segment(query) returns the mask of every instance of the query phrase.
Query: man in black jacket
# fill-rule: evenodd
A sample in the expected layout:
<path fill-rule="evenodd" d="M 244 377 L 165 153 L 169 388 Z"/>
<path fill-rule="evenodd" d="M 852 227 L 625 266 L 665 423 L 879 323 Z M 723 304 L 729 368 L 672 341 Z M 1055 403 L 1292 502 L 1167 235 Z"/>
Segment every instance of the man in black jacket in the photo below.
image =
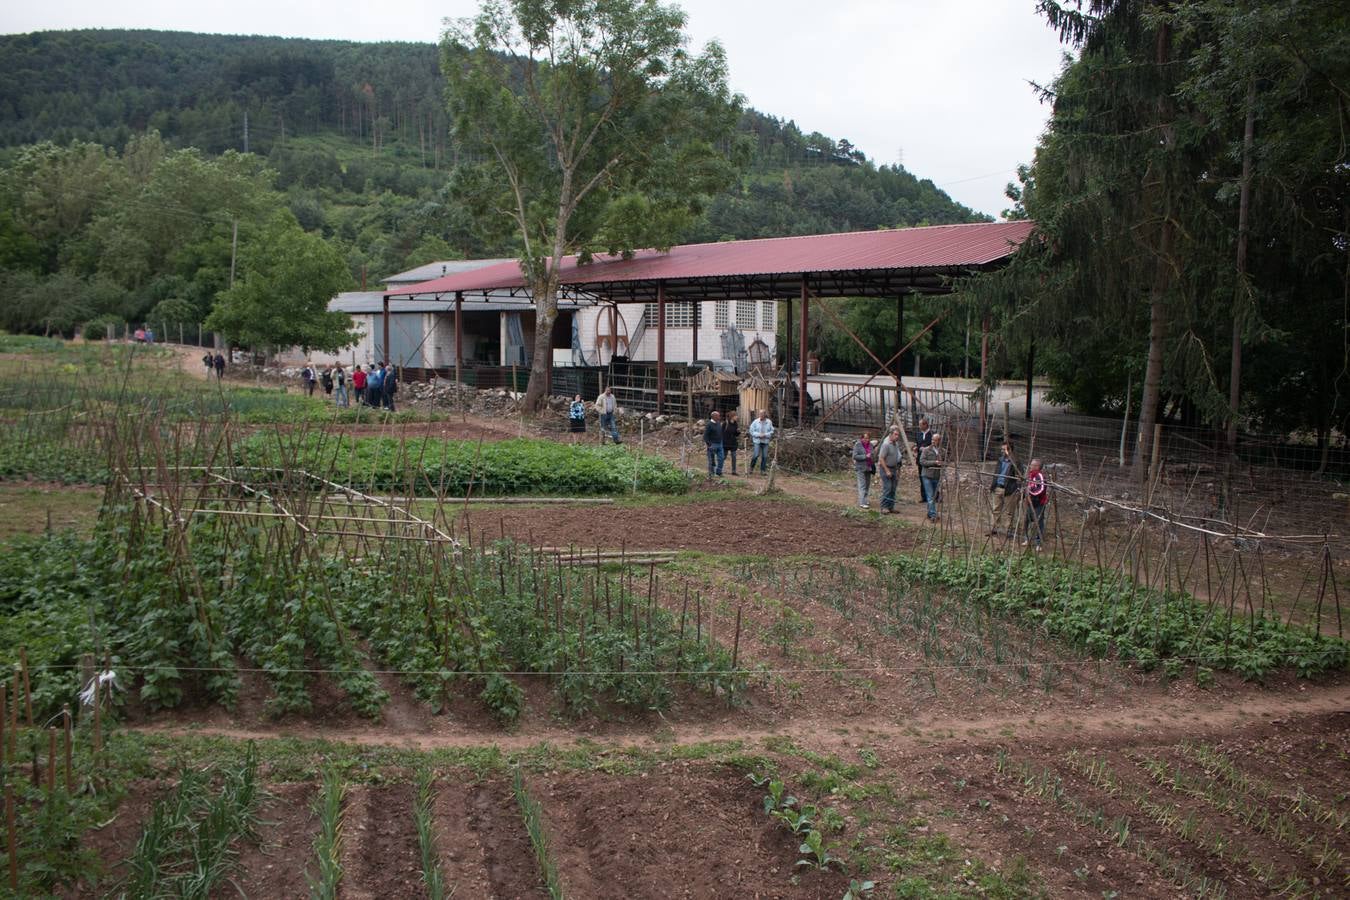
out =
<path fill-rule="evenodd" d="M 705 443 L 708 465 L 708 477 L 721 476 L 725 457 L 724 442 L 724 435 L 720 412 L 713 411 L 705 426 L 703 438 Z"/>
<path fill-rule="evenodd" d="M 929 420 L 926 416 L 920 418 L 918 430 L 915 434 L 913 451 L 916 458 L 916 467 L 919 473 L 918 479 L 919 483 L 919 499 L 922 504 L 927 501 L 922 474 L 922 466 L 918 465 L 923 449 L 931 445 L 933 434 Z"/>
<path fill-rule="evenodd" d="M 385 369 L 384 377 L 381 383 L 383 407 L 390 412 L 395 412 L 395 397 L 398 387 L 398 378 L 395 366 L 391 364 Z"/>

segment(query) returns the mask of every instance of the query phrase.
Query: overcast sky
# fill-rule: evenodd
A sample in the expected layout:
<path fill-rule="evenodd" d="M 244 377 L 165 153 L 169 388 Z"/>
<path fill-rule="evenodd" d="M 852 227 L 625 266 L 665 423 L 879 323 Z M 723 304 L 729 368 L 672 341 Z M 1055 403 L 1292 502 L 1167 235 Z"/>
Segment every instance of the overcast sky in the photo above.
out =
<path fill-rule="evenodd" d="M 716 38 L 727 48 L 733 86 L 753 107 L 836 139 L 846 138 L 880 165 L 900 162 L 919 177 L 930 178 L 960 202 L 995 216 L 1008 205 L 1002 191 L 1020 162 L 1029 161 L 1047 115 L 1027 82 L 1049 83 L 1060 66 L 1062 49 L 1028 0 L 677 0 L 689 17 L 688 30 L 695 46 Z M 356 40 L 437 41 L 445 18 L 472 15 L 477 0 L 325 0 L 234 0 L 227 4 L 197 4 L 174 0 L 15 0 L 0 7 L 0 31 L 10 33 L 73 28 L 139 28 Z"/>

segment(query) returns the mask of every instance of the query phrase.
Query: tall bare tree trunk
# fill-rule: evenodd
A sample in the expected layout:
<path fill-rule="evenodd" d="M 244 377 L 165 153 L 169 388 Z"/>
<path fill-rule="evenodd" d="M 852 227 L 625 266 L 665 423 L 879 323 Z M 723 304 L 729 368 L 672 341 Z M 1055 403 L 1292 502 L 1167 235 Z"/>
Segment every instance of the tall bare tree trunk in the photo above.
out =
<path fill-rule="evenodd" d="M 1134 462 L 1135 469 L 1141 474 L 1151 458 L 1154 427 L 1158 418 L 1161 380 L 1163 367 L 1163 356 L 1169 323 L 1166 305 L 1166 294 L 1169 282 L 1173 236 L 1173 226 L 1169 218 L 1162 223 L 1154 278 L 1150 293 L 1150 319 L 1149 344 L 1140 410 L 1137 450 Z"/>
<path fill-rule="evenodd" d="M 1227 447 L 1230 455 L 1236 454 L 1242 363 L 1242 332 L 1245 319 L 1245 308 L 1250 195 L 1252 175 L 1252 152 L 1254 141 L 1255 101 L 1255 79 L 1249 85 L 1243 143 L 1243 154 L 1239 201 L 1236 261 L 1236 284 L 1233 311 L 1229 399 L 1229 415 L 1227 431 Z"/>
<path fill-rule="evenodd" d="M 1154 171 L 1149 190 L 1157 191 L 1157 200 L 1151 208 L 1162 209 L 1153 280 L 1150 289 L 1150 317 L 1149 346 L 1141 401 L 1137 450 L 1134 463 L 1136 471 L 1142 478 L 1153 452 L 1153 435 L 1158 418 L 1164 347 L 1169 325 L 1169 314 L 1166 306 L 1168 290 L 1172 280 L 1174 231 L 1171 191 L 1166 166 L 1162 164 L 1161 171 Z M 1165 150 L 1170 151 L 1175 147 L 1175 129 L 1172 123 L 1172 108 L 1169 95 L 1164 91 L 1157 102 L 1157 120 Z M 1170 57 L 1170 28 L 1165 24 L 1159 27 L 1155 42 L 1155 65 L 1161 73 L 1168 64 Z"/>

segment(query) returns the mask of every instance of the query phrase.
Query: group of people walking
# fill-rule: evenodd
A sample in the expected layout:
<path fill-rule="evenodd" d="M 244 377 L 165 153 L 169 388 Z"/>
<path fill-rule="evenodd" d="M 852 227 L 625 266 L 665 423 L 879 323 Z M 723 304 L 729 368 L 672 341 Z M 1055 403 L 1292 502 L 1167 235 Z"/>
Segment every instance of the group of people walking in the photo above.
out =
<path fill-rule="evenodd" d="M 708 478 L 723 476 L 725 464 L 730 461 L 730 475 L 738 475 L 738 457 L 741 441 L 738 413 L 734 410 L 729 411 L 724 420 L 720 411 L 714 410 L 705 424 L 703 439 L 707 455 Z M 747 475 L 753 475 L 758 465 L 761 476 L 767 475 L 769 466 L 769 448 L 776 431 L 767 410 L 757 410 L 754 414 L 749 430 L 751 456 Z"/>
<path fill-rule="evenodd" d="M 704 426 L 703 436 L 707 457 L 708 478 L 721 477 L 729 463 L 730 475 L 738 475 L 739 453 L 742 441 L 738 413 L 733 409 L 724 417 L 720 411 L 713 411 Z M 776 431 L 767 410 L 754 411 L 748 431 L 751 451 L 748 474 L 753 475 L 757 466 L 762 475 L 767 475 L 769 467 L 769 448 Z M 623 443 L 616 424 L 617 404 L 612 388 L 607 387 L 596 399 L 593 406 L 598 415 L 601 441 L 608 437 L 616 444 Z M 586 432 L 587 405 L 580 394 L 576 394 L 568 407 L 568 424 L 573 443 L 582 439 Z"/>
<path fill-rule="evenodd" d="M 349 374 L 340 363 L 325 367 L 320 372 L 308 361 L 299 373 L 306 396 L 313 396 L 317 387 L 321 386 L 326 396 L 332 397 L 338 407 L 349 407 L 354 399 L 355 403 L 394 412 L 399 379 L 396 367 L 382 362 L 370 365 L 368 372 L 360 365 L 355 365 Z"/>
<path fill-rule="evenodd" d="M 992 473 L 988 494 L 988 535 L 998 535 L 1000 524 L 1005 524 L 1009 537 L 1017 534 L 1017 515 L 1021 510 L 1024 521 L 1023 544 L 1032 544 L 1039 550 L 1044 537 L 1048 487 L 1040 459 L 1031 459 L 1024 472 L 1019 469 L 1012 441 L 1008 439 L 1002 443 L 998 460 Z M 856 478 L 858 506 L 862 509 L 870 508 L 868 500 L 873 476 L 879 476 L 881 490 L 880 513 L 894 513 L 900 469 L 905 456 L 900 427 L 892 427 L 880 445 L 874 442 L 870 433 L 864 432 L 854 445 L 851 455 Z M 914 437 L 912 450 L 918 474 L 920 502 L 925 503 L 928 521 L 939 521 L 944 475 L 948 460 L 941 433 L 933 431 L 928 418 L 921 418 Z"/>
<path fill-rule="evenodd" d="M 219 352 L 213 354 L 209 352 L 202 356 L 202 361 L 207 371 L 208 376 L 214 373 L 218 379 L 223 379 L 224 372 L 226 363 L 223 354 Z"/>

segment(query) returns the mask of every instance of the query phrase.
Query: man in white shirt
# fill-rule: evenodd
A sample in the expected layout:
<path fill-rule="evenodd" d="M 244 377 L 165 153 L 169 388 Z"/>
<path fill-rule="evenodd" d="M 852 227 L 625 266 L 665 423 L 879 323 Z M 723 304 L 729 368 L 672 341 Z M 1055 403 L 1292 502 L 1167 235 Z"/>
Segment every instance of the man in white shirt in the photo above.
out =
<path fill-rule="evenodd" d="M 602 438 L 607 433 L 611 436 L 615 444 L 622 443 L 616 424 L 616 416 L 617 402 L 612 391 L 612 387 L 606 387 L 604 391 L 596 400 L 596 407 L 599 412 L 599 428 Z"/>
<path fill-rule="evenodd" d="M 752 441 L 752 454 L 750 462 L 750 475 L 754 472 L 757 459 L 760 463 L 761 474 L 766 476 L 769 463 L 768 455 L 769 447 L 775 432 L 774 426 L 768 415 L 767 410 L 761 410 L 750 426 L 750 433 Z"/>

